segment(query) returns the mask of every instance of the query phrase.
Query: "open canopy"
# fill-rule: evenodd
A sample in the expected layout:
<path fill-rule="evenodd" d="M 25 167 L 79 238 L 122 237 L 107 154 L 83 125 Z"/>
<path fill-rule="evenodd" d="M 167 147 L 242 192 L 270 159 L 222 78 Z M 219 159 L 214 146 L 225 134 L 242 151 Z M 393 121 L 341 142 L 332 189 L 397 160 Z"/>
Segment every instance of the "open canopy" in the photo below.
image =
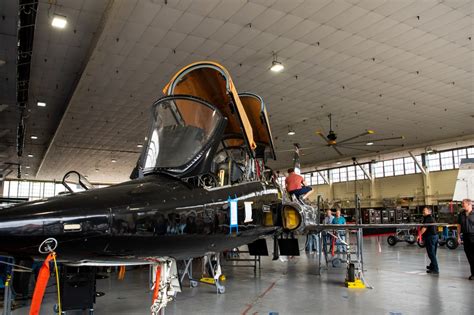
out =
<path fill-rule="evenodd" d="M 148 137 L 146 145 L 143 150 L 140 160 L 140 167 L 144 174 L 153 173 L 157 171 L 163 171 L 178 176 L 189 173 L 204 157 L 211 148 L 219 139 L 226 120 L 216 108 L 204 101 L 193 97 L 184 95 L 164 97 L 158 100 L 153 107 L 152 125 Z"/>
<path fill-rule="evenodd" d="M 240 139 L 240 144 L 245 144 L 252 156 L 257 146 L 255 142 L 251 123 L 243 106 L 230 75 L 226 69 L 218 63 L 207 61 L 202 61 L 191 64 L 178 71 L 175 75 L 165 87 L 163 91 L 165 95 L 191 95 L 203 99 L 216 107 L 228 119 L 227 124 L 224 134 L 224 139 Z"/>
<path fill-rule="evenodd" d="M 269 122 L 265 105 L 262 98 L 255 94 L 246 92 L 244 93 L 239 93 L 239 96 L 251 125 L 254 132 L 254 139 L 257 145 L 257 157 L 264 157 L 258 155 L 262 155 L 267 152 L 266 156 L 276 160 L 276 158 L 273 141 Z"/>

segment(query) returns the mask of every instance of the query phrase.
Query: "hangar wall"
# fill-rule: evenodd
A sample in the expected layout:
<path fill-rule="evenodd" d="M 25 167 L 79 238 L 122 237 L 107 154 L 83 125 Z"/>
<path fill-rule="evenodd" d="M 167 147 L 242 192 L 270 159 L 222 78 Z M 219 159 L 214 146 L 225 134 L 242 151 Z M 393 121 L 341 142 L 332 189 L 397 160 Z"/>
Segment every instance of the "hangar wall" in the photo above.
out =
<path fill-rule="evenodd" d="M 372 180 L 361 180 L 357 181 L 357 192 L 361 197 L 361 203 L 362 207 L 380 207 L 384 206 L 384 199 L 392 199 L 399 205 L 411 206 L 422 205 L 435 205 L 440 201 L 451 200 L 454 192 L 455 184 L 458 170 L 447 170 L 449 171 L 431 172 L 426 176 L 423 174 L 416 174 L 379 178 Z M 325 199 L 342 201 L 343 206 L 353 207 L 353 202 L 355 191 L 355 181 L 348 182 L 319 185 L 312 186 L 315 191 L 311 198 L 315 200 L 319 194 Z"/>

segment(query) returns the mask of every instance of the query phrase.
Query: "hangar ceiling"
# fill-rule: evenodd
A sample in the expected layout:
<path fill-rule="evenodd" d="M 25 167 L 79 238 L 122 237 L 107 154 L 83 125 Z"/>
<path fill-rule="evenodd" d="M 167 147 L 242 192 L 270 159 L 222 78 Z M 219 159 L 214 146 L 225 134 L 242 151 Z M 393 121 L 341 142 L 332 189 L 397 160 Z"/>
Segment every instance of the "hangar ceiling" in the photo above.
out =
<path fill-rule="evenodd" d="M 149 122 L 149 107 L 161 94 L 161 89 L 175 72 L 188 63 L 200 60 L 217 60 L 230 71 L 239 92 L 252 91 L 262 96 L 267 105 L 277 150 L 290 149 L 294 141 L 313 148 L 302 159 L 303 166 L 338 158 L 335 151 L 325 146 L 315 132 L 321 128 L 328 132 L 327 114 L 333 113 L 334 128 L 341 140 L 373 128 L 379 137 L 405 135 L 404 145 L 421 145 L 438 140 L 474 135 L 473 25 L 473 2 L 468 0 L 424 1 L 343 0 L 338 1 L 214 0 L 193 1 L 183 0 L 126 0 L 120 1 L 58 0 L 52 2 L 40 1 L 35 31 L 27 137 L 22 165 L 30 167 L 27 178 L 58 179 L 69 170 L 77 170 L 89 176 L 90 181 L 109 183 L 126 180 L 136 162 Z M 10 154 L 1 161 L 17 160 L 11 149 L 15 140 L 15 111 L 7 96 L 12 90 L 2 88 L 0 98 L 11 106 L 2 119 L 10 132 L 0 140 Z M 53 13 L 68 17 L 68 27 L 63 30 L 53 29 L 49 23 Z M 291 165 L 291 154 L 281 152 L 273 166 L 278 168 Z M 286 68 L 280 73 L 270 72 L 273 51 Z M 0 59 L 11 54 L 11 39 L 6 49 L 2 43 Z M 0 76 L 12 76 L 10 67 L 2 66 Z M 360 155 L 360 151 L 344 150 L 348 157 Z M 5 20 L 1 22 L 1 36 L 12 36 L 4 32 Z M 46 101 L 47 107 L 36 107 L 37 100 Z M 293 137 L 287 134 L 289 126 L 297 132 Z M 30 135 L 38 135 L 38 140 L 31 140 Z"/>

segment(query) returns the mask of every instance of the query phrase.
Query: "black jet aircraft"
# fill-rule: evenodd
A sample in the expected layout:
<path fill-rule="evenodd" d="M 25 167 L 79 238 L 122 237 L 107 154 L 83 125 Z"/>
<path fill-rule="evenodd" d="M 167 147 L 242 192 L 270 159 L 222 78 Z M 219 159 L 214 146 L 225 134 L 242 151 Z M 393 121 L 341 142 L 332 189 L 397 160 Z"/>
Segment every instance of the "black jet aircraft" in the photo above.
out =
<path fill-rule="evenodd" d="M 146 264 L 159 264 L 163 269 L 160 290 L 162 298 L 155 304 L 154 312 L 165 306 L 169 297 L 177 288 L 176 260 L 203 256 L 251 243 L 265 236 L 287 234 L 305 230 L 314 232 L 324 229 L 316 219 L 316 209 L 296 200 L 288 200 L 277 183 L 275 174 L 266 165 L 267 159 L 276 159 L 272 136 L 264 102 L 259 96 L 251 93 L 238 93 L 227 70 L 216 62 L 196 62 L 183 68 L 175 75 L 163 90 L 165 96 L 154 102 L 151 112 L 152 122 L 143 150 L 129 181 L 104 188 L 88 190 L 25 203 L 0 211 L 0 254 L 21 259 L 38 259 L 54 249 L 60 262 L 76 266 L 100 266 Z M 280 254 L 287 255 L 298 251 L 297 239 L 289 237 L 280 240 Z M 85 188 L 89 188 L 79 176 L 79 183 Z"/>
<path fill-rule="evenodd" d="M 104 188 L 88 190 L 25 203 L 0 211 L 0 255 L 22 258 L 41 258 L 44 253 L 54 250 L 60 262 L 77 266 L 148 264 L 154 263 L 168 265 L 178 259 L 198 257 L 251 243 L 263 236 L 272 235 L 281 231 L 293 231 L 302 226 L 301 209 L 296 205 L 282 205 L 282 192 L 272 171 L 265 165 L 268 158 L 276 159 L 271 132 L 264 102 L 259 96 L 251 93 L 238 94 L 227 70 L 215 62 L 198 62 L 181 69 L 164 89 L 165 96 L 155 102 L 151 109 L 152 123 L 142 153 L 129 181 Z M 90 187 L 79 180 L 84 189 Z"/>

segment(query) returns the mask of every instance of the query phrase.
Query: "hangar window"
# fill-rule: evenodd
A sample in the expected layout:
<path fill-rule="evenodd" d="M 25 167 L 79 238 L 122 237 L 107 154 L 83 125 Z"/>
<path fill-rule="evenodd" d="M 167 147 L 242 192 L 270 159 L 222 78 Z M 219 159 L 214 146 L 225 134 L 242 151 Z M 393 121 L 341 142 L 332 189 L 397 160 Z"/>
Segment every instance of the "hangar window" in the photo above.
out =
<path fill-rule="evenodd" d="M 30 182 L 24 181 L 20 182 L 19 181 L 18 190 L 18 197 L 25 198 L 25 197 L 29 197 L 30 191 Z"/>
<path fill-rule="evenodd" d="M 454 168 L 459 168 L 459 167 L 461 160 L 467 158 L 467 151 L 464 147 L 463 149 L 455 150 L 453 151 L 454 163 Z"/>
<path fill-rule="evenodd" d="M 30 185 L 30 190 L 29 197 L 32 198 L 37 199 L 42 198 L 43 194 L 43 183 L 39 182 L 31 182 Z"/>
<path fill-rule="evenodd" d="M 405 159 L 404 157 L 404 162 L 405 174 L 414 174 L 415 172 L 415 163 L 411 157 L 406 157 Z"/>
<path fill-rule="evenodd" d="M 339 168 L 335 168 L 337 169 L 331 169 L 329 172 L 330 176 L 330 180 L 335 183 L 340 182 L 340 179 Z"/>
<path fill-rule="evenodd" d="M 421 155 L 418 155 L 414 157 L 416 158 L 416 159 L 420 165 L 424 164 L 422 163 L 422 159 Z M 421 173 L 421 169 L 417 166 L 419 165 L 415 165 L 415 172 L 417 173 Z"/>
<path fill-rule="evenodd" d="M 339 169 L 340 171 L 340 181 L 342 182 L 346 182 L 348 180 L 347 177 L 347 167 L 344 167 Z"/>
<path fill-rule="evenodd" d="M 349 166 L 348 168 L 347 166 L 347 170 L 348 176 L 347 174 L 348 181 L 352 181 L 356 179 L 355 168 L 354 166 Z"/>
<path fill-rule="evenodd" d="M 377 163 L 373 163 L 372 168 L 373 166 L 373 170 L 372 173 L 374 174 L 375 178 L 379 178 L 384 177 L 383 166 L 383 162 L 375 162 Z"/>
<path fill-rule="evenodd" d="M 430 171 L 437 171 L 441 170 L 440 160 L 440 156 L 439 153 L 433 153 L 427 155 L 427 165 Z"/>
<path fill-rule="evenodd" d="M 48 183 L 44 183 L 44 197 L 51 197 L 55 195 L 55 188 L 54 183 L 50 183 L 46 182 Z"/>
<path fill-rule="evenodd" d="M 357 166 L 359 167 L 356 167 L 356 176 L 357 180 L 362 180 L 366 179 L 366 177 L 364 171 L 360 168 L 362 167 L 365 168 L 365 165 L 361 165 L 361 167 Z"/>
<path fill-rule="evenodd" d="M 396 159 L 393 161 L 394 167 L 394 175 L 396 176 L 400 175 L 404 175 L 405 174 L 404 163 L 404 159 L 402 158 L 398 158 L 400 159 Z"/>
<path fill-rule="evenodd" d="M 388 160 L 383 162 L 384 166 L 384 176 L 394 176 L 393 161 L 394 160 Z"/>
<path fill-rule="evenodd" d="M 453 151 L 448 151 L 440 153 L 441 163 L 441 169 L 444 170 L 452 169 L 454 168 L 453 155 Z"/>
<path fill-rule="evenodd" d="M 323 177 L 324 176 L 326 176 L 326 179 L 328 175 L 328 171 L 326 169 L 325 171 L 321 171 L 315 174 L 317 174 L 317 183 L 320 184 L 326 184 L 326 182 Z M 320 174 L 320 173 L 324 175 L 322 177 Z"/>
<path fill-rule="evenodd" d="M 18 181 L 9 181 L 9 185 L 5 185 L 4 183 L 4 192 L 3 196 L 7 196 L 11 198 L 17 198 L 18 196 Z M 5 192 L 8 191 L 8 192 L 6 195 Z"/>
<path fill-rule="evenodd" d="M 474 147 L 469 147 L 471 148 L 467 148 L 468 159 L 469 158 L 474 158 Z"/>

